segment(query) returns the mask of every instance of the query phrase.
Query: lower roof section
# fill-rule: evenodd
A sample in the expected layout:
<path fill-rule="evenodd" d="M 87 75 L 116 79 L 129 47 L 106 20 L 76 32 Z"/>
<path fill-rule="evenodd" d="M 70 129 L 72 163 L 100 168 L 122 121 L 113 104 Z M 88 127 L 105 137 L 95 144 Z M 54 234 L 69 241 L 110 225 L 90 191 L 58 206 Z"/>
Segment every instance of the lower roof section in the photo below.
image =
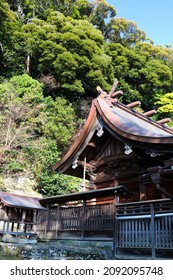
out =
<path fill-rule="evenodd" d="M 94 198 L 106 197 L 115 195 L 116 193 L 121 192 L 125 190 L 125 187 L 123 186 L 115 186 L 117 187 L 99 189 L 95 190 L 79 192 L 70 194 L 62 195 L 58 196 L 54 196 L 40 199 L 40 203 L 43 205 L 47 205 L 52 204 L 70 202 L 68 201 L 86 200 L 90 200 Z"/>
<path fill-rule="evenodd" d="M 38 201 L 40 200 L 39 198 L 27 196 L 15 194 L 4 192 L 0 192 L 0 202 L 4 204 L 5 206 L 17 208 L 29 209 L 36 210 L 47 210 L 45 207 L 41 206 L 40 202 Z"/>

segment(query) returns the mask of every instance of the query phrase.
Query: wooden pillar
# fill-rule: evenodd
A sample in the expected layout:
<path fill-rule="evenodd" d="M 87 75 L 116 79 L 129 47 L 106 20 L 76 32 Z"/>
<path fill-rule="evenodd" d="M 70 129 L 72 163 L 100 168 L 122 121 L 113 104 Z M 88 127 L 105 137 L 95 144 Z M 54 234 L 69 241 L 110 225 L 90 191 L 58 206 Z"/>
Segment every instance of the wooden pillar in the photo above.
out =
<path fill-rule="evenodd" d="M 33 230 L 35 234 L 36 232 L 37 219 L 37 215 L 38 211 L 37 210 L 33 210 Z"/>
<path fill-rule="evenodd" d="M 61 223 L 61 212 L 60 214 L 61 209 L 61 205 L 59 203 L 57 206 L 57 216 L 56 214 L 57 218 L 56 223 L 56 228 L 55 237 L 57 238 L 59 234 L 60 227 Z"/>
<path fill-rule="evenodd" d="M 21 227 L 21 231 L 24 232 L 22 231 L 26 232 L 27 230 L 26 226 L 25 225 L 26 213 L 26 209 L 23 209 L 22 214 Z"/>
<path fill-rule="evenodd" d="M 50 209 L 49 204 L 47 207 L 47 210 L 48 208 L 47 212 L 45 226 L 45 231 L 44 234 L 46 238 L 47 235 L 48 227 L 49 223 Z"/>
<path fill-rule="evenodd" d="M 6 220 L 5 214 L 7 214 L 7 206 L 4 207 L 4 212 L 3 221 L 4 219 L 3 224 L 3 230 L 2 228 L 3 234 L 4 234 L 6 227 L 6 223 L 5 218 Z"/>
<path fill-rule="evenodd" d="M 11 216 L 11 208 L 8 208 L 8 218 L 6 231 L 8 232 L 9 231 L 9 227 Z"/>
<path fill-rule="evenodd" d="M 150 205 L 151 221 L 150 233 L 151 243 L 151 250 L 153 260 L 155 257 L 155 245 L 156 241 L 155 230 L 155 226 L 154 222 L 155 224 L 154 213 L 154 206 L 152 202 Z"/>
<path fill-rule="evenodd" d="M 81 225 L 81 239 L 83 239 L 85 234 L 85 228 L 86 214 L 86 200 L 83 200 L 82 209 Z"/>
<path fill-rule="evenodd" d="M 117 213 L 117 209 L 116 204 L 119 203 L 119 196 L 117 192 L 118 191 L 115 191 L 114 196 L 114 214 L 113 212 L 114 218 L 113 233 L 113 254 L 116 258 L 117 252 L 118 236 L 118 226 Z"/>
<path fill-rule="evenodd" d="M 5 231 L 6 221 L 3 221 L 3 228 L 2 231 L 4 235 Z"/>
<path fill-rule="evenodd" d="M 14 229 L 14 222 L 12 222 L 11 230 L 13 233 Z"/>

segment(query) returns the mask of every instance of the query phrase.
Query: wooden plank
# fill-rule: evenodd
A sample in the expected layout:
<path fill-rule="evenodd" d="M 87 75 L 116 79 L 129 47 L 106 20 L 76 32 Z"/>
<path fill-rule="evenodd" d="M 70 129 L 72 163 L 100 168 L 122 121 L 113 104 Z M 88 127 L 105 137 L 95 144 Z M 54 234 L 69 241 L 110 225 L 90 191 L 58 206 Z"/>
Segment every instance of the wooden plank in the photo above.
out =
<path fill-rule="evenodd" d="M 143 232 L 142 237 L 142 247 L 146 247 L 146 236 L 145 227 L 146 219 L 141 221 L 141 224 L 142 234 Z"/>
<path fill-rule="evenodd" d="M 159 218 L 155 220 L 156 233 L 157 237 L 156 242 L 156 247 L 161 247 L 161 238 L 162 240 L 161 231 L 161 219 Z"/>
<path fill-rule="evenodd" d="M 134 238 L 135 233 L 134 235 L 135 230 L 135 226 L 134 222 L 135 224 L 134 220 L 130 221 L 132 222 L 131 233 L 131 246 L 134 247 L 135 245 L 135 236 Z"/>
<path fill-rule="evenodd" d="M 170 242 L 169 247 L 172 248 L 173 246 L 173 217 L 168 217 L 169 229 L 169 238 Z"/>

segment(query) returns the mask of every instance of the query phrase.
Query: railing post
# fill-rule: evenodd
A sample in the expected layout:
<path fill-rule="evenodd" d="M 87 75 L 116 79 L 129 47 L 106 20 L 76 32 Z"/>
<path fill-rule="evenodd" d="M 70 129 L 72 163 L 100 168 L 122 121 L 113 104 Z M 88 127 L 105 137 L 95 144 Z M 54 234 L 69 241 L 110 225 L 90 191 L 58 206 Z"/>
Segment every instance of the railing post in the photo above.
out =
<path fill-rule="evenodd" d="M 85 212 L 86 208 L 86 200 L 83 200 L 82 209 L 81 225 L 81 239 L 85 238 L 84 237 L 85 227 L 86 214 L 86 210 Z"/>
<path fill-rule="evenodd" d="M 32 228 L 35 234 L 37 230 L 37 229 L 36 225 L 37 227 L 37 219 L 38 211 L 37 210 L 33 210 L 33 228 Z"/>
<path fill-rule="evenodd" d="M 113 254 L 115 258 L 117 256 L 117 252 L 118 238 L 118 225 L 117 212 L 117 208 L 115 204 L 114 219 L 114 226 L 113 241 Z"/>
<path fill-rule="evenodd" d="M 60 227 L 61 223 L 61 215 L 60 214 L 61 206 L 59 203 L 57 206 L 56 212 L 57 211 L 56 227 L 55 237 L 57 238 L 59 234 Z"/>
<path fill-rule="evenodd" d="M 155 248 L 156 241 L 155 232 L 155 226 L 154 222 L 155 224 L 154 213 L 154 206 L 152 202 L 150 205 L 151 221 L 150 233 L 151 241 L 152 258 L 154 259 L 156 255 Z"/>
<path fill-rule="evenodd" d="M 44 231 L 45 238 L 47 235 L 48 228 L 49 222 L 49 218 L 50 214 L 49 216 L 50 212 L 50 208 L 48 204 L 47 208 L 48 210 L 47 209 L 47 214 L 45 226 L 45 233 Z"/>

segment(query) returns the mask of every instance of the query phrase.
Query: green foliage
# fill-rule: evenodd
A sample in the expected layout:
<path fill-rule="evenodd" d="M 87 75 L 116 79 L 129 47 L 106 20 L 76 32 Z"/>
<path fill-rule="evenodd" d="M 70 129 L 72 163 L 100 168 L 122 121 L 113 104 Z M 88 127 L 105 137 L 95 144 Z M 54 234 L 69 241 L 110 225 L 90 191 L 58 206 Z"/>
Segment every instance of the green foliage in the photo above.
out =
<path fill-rule="evenodd" d="M 10 10 L 10 8 L 6 1 L 2 0 L 1 2 L 0 0 L 0 80 L 2 80 L 4 76 L 5 77 L 11 77 L 15 73 L 19 73 L 20 69 L 24 70 L 24 66 L 23 68 L 20 62 L 21 56 L 19 52 L 18 45 L 15 38 L 14 33 L 14 32 L 20 28 L 20 23 L 18 22 L 14 12 Z"/>
<path fill-rule="evenodd" d="M 146 37 L 145 32 L 139 29 L 136 23 L 120 18 L 115 17 L 117 11 L 104 0 L 89 1 L 82 0 L 2 0 L 0 4 L 0 147 L 0 168 L 5 172 L 18 172 L 28 169 L 34 171 L 39 187 L 39 191 L 46 195 L 61 194 L 70 191 L 75 191 L 78 184 L 71 178 L 53 173 L 51 168 L 53 164 L 59 160 L 62 153 L 69 145 L 78 125 L 84 123 L 88 110 L 88 101 L 97 96 L 96 86 L 101 86 L 105 91 L 109 91 L 116 77 L 119 81 L 119 87 L 124 93 L 120 100 L 126 104 L 136 100 L 142 101 L 142 109 L 149 110 L 157 104 L 159 117 L 172 117 L 173 67 L 173 49 L 169 47 L 154 46 L 152 41 Z"/>
<path fill-rule="evenodd" d="M 62 194 L 72 193 L 80 191 L 80 179 L 72 177 L 73 176 L 62 175 L 51 173 L 43 174 L 42 172 L 42 176 L 38 179 L 41 179 L 37 182 L 39 183 L 39 187 L 38 191 L 39 191 L 45 196 L 64 195 Z"/>
<path fill-rule="evenodd" d="M 113 70 L 111 66 L 111 58 L 103 53 L 104 37 L 99 30 L 95 28 L 86 20 L 77 20 L 65 16 L 59 12 L 52 12 L 48 14 L 46 21 L 34 18 L 31 22 L 23 25 L 21 31 L 16 33 L 17 40 L 20 44 L 24 53 L 25 61 L 23 62 L 26 66 L 26 72 L 38 79 L 41 75 L 46 76 L 51 75 L 55 78 L 58 85 L 56 93 L 54 90 L 54 95 L 60 94 L 67 98 L 71 101 L 75 101 L 83 96 L 93 95 L 93 88 L 95 88 L 95 82 L 89 79 L 89 84 L 88 81 L 87 76 L 92 70 L 93 76 L 96 70 L 96 80 L 97 78 L 97 73 L 100 72 L 100 86 L 110 87 L 114 79 L 113 74 Z"/>
<path fill-rule="evenodd" d="M 145 32 L 139 29 L 136 23 L 127 20 L 122 18 L 112 18 L 108 24 L 107 25 L 105 35 L 106 40 L 108 40 L 115 43 L 119 43 L 124 46 L 132 46 L 138 42 L 143 41 L 147 41 Z"/>
<path fill-rule="evenodd" d="M 93 10 L 93 5 L 90 1 L 84 0 L 31 0 L 8 0 L 8 2 L 12 10 L 16 11 L 17 14 L 19 19 L 24 22 L 25 21 L 34 17 L 38 17 L 43 19 L 45 18 L 48 11 L 59 11 L 67 16 L 70 16 L 74 18 L 79 19 L 89 17 Z"/>
<path fill-rule="evenodd" d="M 104 0 L 96 0 L 98 1 L 94 1 L 94 7 L 93 11 L 90 16 L 90 20 L 92 24 L 102 31 L 103 35 L 106 32 L 107 28 L 107 26 L 106 21 L 111 18 L 112 18 L 116 15 L 116 11 L 114 7 L 110 5 Z"/>
<path fill-rule="evenodd" d="M 8 4 L 5 0 L 1 0 L 0 5 L 0 21 L 3 25 L 3 20 L 8 20 L 12 21 L 15 20 L 15 16 L 13 12 L 10 10 L 10 6 Z"/>
<path fill-rule="evenodd" d="M 64 175 L 60 175 L 52 171 L 52 166 L 60 159 L 59 154 L 57 147 L 56 141 L 48 138 L 43 137 L 40 142 L 40 147 L 42 147 L 42 149 L 32 149 L 31 148 L 30 153 L 32 164 L 33 171 L 37 179 L 37 181 L 38 185 L 37 190 L 45 196 L 57 195 L 66 194 L 64 193 L 74 192 L 79 190 L 79 185 L 80 181 L 79 179 Z"/>
<path fill-rule="evenodd" d="M 50 97 L 43 97 L 43 85 L 29 76 L 25 74 L 21 76 L 15 76 L 9 80 L 0 85 L 0 102 L 1 106 L 0 117 L 0 170 L 4 172 L 21 172 L 27 169 L 34 173 L 38 183 L 38 190 L 45 195 L 61 193 L 71 191 L 75 191 L 78 186 L 75 180 L 67 178 L 63 180 L 62 177 L 52 171 L 52 165 L 56 163 L 59 158 L 60 151 L 68 144 L 71 137 L 74 132 L 76 126 L 75 119 L 75 111 L 71 104 L 69 104 L 65 98 L 58 97 L 54 100 Z M 66 188 L 64 185 L 66 181 Z"/>
<path fill-rule="evenodd" d="M 169 117 L 173 118 L 173 93 L 168 93 L 162 96 L 160 96 L 159 100 L 155 103 L 158 105 L 158 109 L 157 110 L 159 114 L 163 117 Z"/>
<path fill-rule="evenodd" d="M 162 95 L 156 95 L 155 100 L 156 98 L 157 114 L 157 118 L 159 119 L 168 118 L 166 117 L 170 118 L 170 123 L 169 121 L 168 126 L 172 127 L 173 125 L 173 92 Z"/>
<path fill-rule="evenodd" d="M 31 145 L 33 138 L 36 139 L 37 137 L 37 132 L 36 130 L 37 126 L 41 121 L 40 117 L 40 113 L 42 109 L 43 104 L 42 85 L 38 81 L 34 81 L 30 76 L 24 75 L 14 77 L 0 85 L 0 102 L 1 106 L 0 117 L 0 130 L 1 134 L 0 139 L 0 156 L 2 165 L 8 164 L 6 165 L 13 166 L 10 161 L 20 165 L 24 161 L 25 157 L 23 149 Z"/>
<path fill-rule="evenodd" d="M 56 98 L 55 101 L 51 98 L 50 97 L 45 99 L 46 107 L 45 105 L 44 114 L 44 123 L 42 127 L 42 130 L 43 134 L 46 138 L 54 140 L 59 148 L 63 149 L 63 147 L 67 146 L 71 137 L 73 134 L 76 127 L 75 116 L 75 112 L 73 107 L 72 104 L 69 104 L 66 99 L 59 97 Z"/>
<path fill-rule="evenodd" d="M 108 55 L 112 57 L 112 64 L 114 71 L 114 76 L 117 77 L 120 82 L 119 87 L 123 90 L 124 94 L 122 100 L 124 103 L 139 100 L 141 101 L 144 110 L 150 110 L 154 106 L 155 102 L 155 95 L 167 93 L 171 89 L 172 83 L 172 71 L 168 63 L 168 55 L 165 50 L 164 50 L 159 47 L 154 47 L 146 43 L 138 43 L 132 48 L 124 46 L 119 43 L 112 43 L 110 42 L 105 45 L 105 51 Z"/>

